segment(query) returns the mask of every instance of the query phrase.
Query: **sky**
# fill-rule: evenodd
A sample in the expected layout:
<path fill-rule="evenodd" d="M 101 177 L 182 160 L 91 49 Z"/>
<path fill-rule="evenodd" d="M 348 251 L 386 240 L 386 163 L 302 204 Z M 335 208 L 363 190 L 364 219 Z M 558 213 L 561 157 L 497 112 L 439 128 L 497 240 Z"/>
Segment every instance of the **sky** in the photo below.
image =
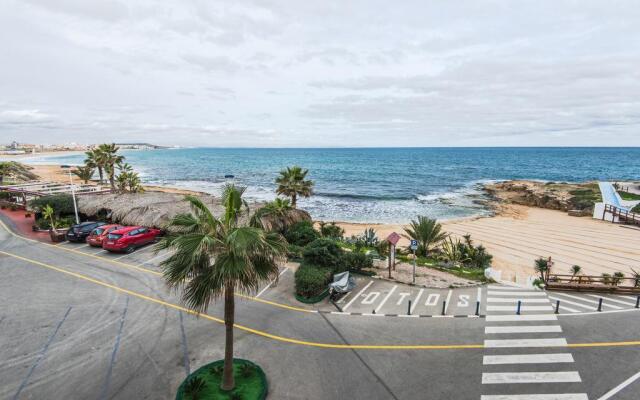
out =
<path fill-rule="evenodd" d="M 200 0 L 3 0 L 0 10 L 0 144 L 15 140 L 25 143 L 53 143 L 146 142 L 164 145 L 229 147 L 522 146 L 640 146 L 640 8 L 637 1 L 543 0 L 400 1 Z"/>

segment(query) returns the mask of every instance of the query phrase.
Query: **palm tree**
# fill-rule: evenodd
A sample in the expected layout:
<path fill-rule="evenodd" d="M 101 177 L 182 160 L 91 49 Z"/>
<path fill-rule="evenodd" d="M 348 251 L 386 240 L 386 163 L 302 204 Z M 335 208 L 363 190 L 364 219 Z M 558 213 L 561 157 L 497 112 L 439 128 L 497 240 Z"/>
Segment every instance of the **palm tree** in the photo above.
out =
<path fill-rule="evenodd" d="M 100 150 L 100 148 L 95 148 L 91 150 L 86 152 L 85 151 L 86 157 L 84 161 L 86 167 L 96 168 L 98 171 L 100 184 L 102 184 L 104 176 L 103 173 L 105 166 L 105 153 Z"/>
<path fill-rule="evenodd" d="M 298 196 L 309 197 L 312 195 L 313 181 L 305 179 L 309 171 L 298 166 L 293 166 L 281 171 L 275 182 L 278 186 L 275 192 L 279 195 L 283 195 L 291 198 L 291 207 L 296 208 Z"/>
<path fill-rule="evenodd" d="M 86 165 L 81 167 L 79 166 L 72 170 L 71 172 L 77 176 L 86 184 L 88 183 L 88 182 L 92 177 L 94 173 L 94 168 L 88 165 Z"/>
<path fill-rule="evenodd" d="M 102 144 L 98 146 L 99 151 L 103 154 L 104 168 L 107 173 L 108 179 L 110 183 L 112 191 L 116 189 L 115 184 L 115 178 L 116 166 L 123 164 L 124 156 L 116 154 L 120 148 L 116 146 L 114 142 L 110 144 Z"/>
<path fill-rule="evenodd" d="M 199 312 L 206 312 L 211 301 L 224 297 L 225 347 L 223 377 L 221 385 L 222 390 L 232 390 L 235 385 L 233 375 L 233 333 L 235 308 L 234 297 L 235 292 L 249 293 L 257 291 L 261 282 L 268 282 L 278 278 L 278 265 L 286 257 L 286 242 L 281 235 L 240 223 L 240 217 L 248 211 L 247 203 L 242 199 L 244 189 L 228 184 L 223 191 L 222 201 L 226 213 L 218 219 L 199 198 L 192 196 L 185 196 L 191 207 L 191 213 L 177 215 L 171 221 L 168 227 L 169 233 L 157 244 L 156 251 L 169 248 L 174 254 L 161 263 L 163 274 L 168 285 L 174 289 L 182 289 L 182 302 Z"/>
<path fill-rule="evenodd" d="M 427 256 L 432 247 L 438 244 L 448 237 L 447 233 L 442 231 L 442 226 L 435 219 L 431 219 L 425 216 L 419 216 L 417 222 L 416 220 L 412 220 L 408 228 L 403 229 L 406 233 L 405 237 L 418 241 L 418 245 L 417 254 L 420 255 Z"/>
<path fill-rule="evenodd" d="M 547 282 L 548 275 L 549 269 L 548 264 L 548 260 L 544 258 L 541 257 L 536 260 L 535 261 L 535 265 L 534 267 L 535 271 L 539 273 L 542 281 Z"/>

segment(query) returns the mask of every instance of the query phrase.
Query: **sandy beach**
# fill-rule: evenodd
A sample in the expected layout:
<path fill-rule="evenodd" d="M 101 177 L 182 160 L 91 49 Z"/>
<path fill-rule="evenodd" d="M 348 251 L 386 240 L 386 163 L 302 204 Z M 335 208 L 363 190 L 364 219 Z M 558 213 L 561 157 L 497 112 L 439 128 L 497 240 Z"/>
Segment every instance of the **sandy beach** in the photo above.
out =
<path fill-rule="evenodd" d="M 565 212 L 511 204 L 498 204 L 494 217 L 480 217 L 442 222 L 445 230 L 455 236 L 470 234 L 475 242 L 483 244 L 494 257 L 493 263 L 494 269 L 502 271 L 503 280 L 524 283 L 529 276 L 534 274 L 533 265 L 535 258 L 551 256 L 555 261 L 555 273 L 568 273 L 572 265 L 580 265 L 585 274 L 597 275 L 620 271 L 629 276 L 632 267 L 640 272 L 640 247 L 638 243 L 640 236 L 640 229 L 608 223 L 588 217 L 571 217 Z M 385 238 L 392 232 L 404 233 L 403 226 L 398 224 L 367 224 L 340 222 L 347 236 L 361 234 L 367 227 L 374 227 L 379 238 Z M 43 180 L 68 182 L 68 174 L 57 165 L 31 165 L 33 172 L 40 176 Z M 194 191 L 165 187 L 145 186 L 145 190 L 185 194 L 199 194 Z M 409 243 L 404 237 L 399 244 L 405 246 Z"/>
<path fill-rule="evenodd" d="M 483 244 L 494 257 L 493 265 L 496 270 L 502 271 L 502 278 L 509 281 L 523 283 L 527 277 L 534 274 L 533 265 L 536 258 L 551 256 L 555 262 L 554 273 L 568 273 L 572 265 L 580 265 L 584 274 L 595 275 L 620 271 L 630 277 L 631 267 L 640 272 L 640 229 L 601 221 L 587 217 L 571 217 L 564 212 L 524 206 L 510 205 L 499 215 L 492 217 L 443 222 L 444 229 L 456 237 L 471 233 L 474 242 Z M 367 227 L 373 227 L 381 239 L 394 231 L 403 233 L 402 225 L 371 225 L 340 223 L 348 235 L 359 234 Z M 404 237 L 400 245 L 406 245 L 408 241 Z"/>

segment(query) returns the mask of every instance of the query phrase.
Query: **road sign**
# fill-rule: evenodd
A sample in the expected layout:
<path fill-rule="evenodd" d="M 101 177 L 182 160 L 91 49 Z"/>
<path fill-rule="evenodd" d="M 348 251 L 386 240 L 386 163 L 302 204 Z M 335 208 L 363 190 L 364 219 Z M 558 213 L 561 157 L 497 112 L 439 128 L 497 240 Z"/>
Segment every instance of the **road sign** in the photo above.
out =
<path fill-rule="evenodd" d="M 411 240 L 410 246 L 411 250 L 415 251 L 416 250 L 418 249 L 418 241 L 416 240 Z"/>
<path fill-rule="evenodd" d="M 387 241 L 393 245 L 394 246 L 397 244 L 401 237 L 400 236 L 400 235 L 395 232 L 393 232 L 387 237 Z"/>

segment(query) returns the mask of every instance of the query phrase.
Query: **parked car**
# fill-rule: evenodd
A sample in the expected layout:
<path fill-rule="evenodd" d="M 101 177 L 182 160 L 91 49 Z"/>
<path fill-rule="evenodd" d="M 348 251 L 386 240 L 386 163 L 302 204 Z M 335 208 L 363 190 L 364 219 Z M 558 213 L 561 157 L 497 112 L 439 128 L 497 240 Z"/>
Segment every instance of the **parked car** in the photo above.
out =
<path fill-rule="evenodd" d="M 103 243 L 103 249 L 113 252 L 132 252 L 137 248 L 156 241 L 161 232 L 160 230 L 152 228 L 148 228 L 140 226 L 132 226 L 116 230 L 109 233 Z"/>
<path fill-rule="evenodd" d="M 125 226 L 114 224 L 109 225 L 103 225 L 96 228 L 92 230 L 86 240 L 89 245 L 93 247 L 102 247 L 103 242 L 107 235 L 113 231 L 121 229 L 125 227 Z"/>
<path fill-rule="evenodd" d="M 93 229 L 106 224 L 103 222 L 87 221 L 82 223 L 71 226 L 66 233 L 66 239 L 71 242 L 84 242 Z"/>

